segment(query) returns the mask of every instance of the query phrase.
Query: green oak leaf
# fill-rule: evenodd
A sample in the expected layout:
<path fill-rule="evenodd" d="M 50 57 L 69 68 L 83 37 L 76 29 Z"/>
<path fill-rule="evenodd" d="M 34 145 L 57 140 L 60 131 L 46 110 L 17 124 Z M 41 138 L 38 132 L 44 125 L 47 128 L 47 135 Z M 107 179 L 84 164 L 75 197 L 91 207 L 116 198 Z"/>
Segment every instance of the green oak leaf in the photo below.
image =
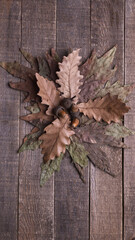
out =
<path fill-rule="evenodd" d="M 64 154 L 62 152 L 61 155 L 53 160 L 48 162 L 44 164 L 43 162 L 41 165 L 41 170 L 40 183 L 41 188 L 46 182 L 53 174 L 55 171 L 59 171 L 60 169 L 60 165 Z"/>
<path fill-rule="evenodd" d="M 76 141 L 72 140 L 72 137 L 71 140 L 71 144 L 67 147 L 69 148 L 67 148 L 73 161 L 74 162 L 78 164 L 82 167 L 86 167 L 88 164 L 88 159 L 87 157 L 88 153 L 85 149 L 84 146 Z"/>
<path fill-rule="evenodd" d="M 117 123 L 113 123 L 111 124 L 107 126 L 106 125 L 105 134 L 111 136 L 112 136 L 117 139 L 123 138 L 127 136 L 135 134 L 135 131 L 129 129 L 124 126 Z"/>
<path fill-rule="evenodd" d="M 108 81 L 103 89 L 100 89 L 96 95 L 96 97 L 102 97 L 106 95 L 108 93 L 110 93 L 111 96 L 118 95 L 118 98 L 122 100 L 124 102 L 125 102 L 128 95 L 132 92 L 135 87 L 135 84 L 129 85 L 124 85 L 123 87 L 122 83 L 119 82 L 121 81 L 116 81 L 116 82 L 112 84 Z"/>
<path fill-rule="evenodd" d="M 38 149 L 40 145 L 42 142 L 43 141 L 39 140 L 38 139 L 41 134 L 41 132 L 39 129 L 39 131 L 35 133 L 31 133 L 27 135 L 24 139 L 24 141 L 22 145 L 19 149 L 18 151 L 19 153 L 24 151 L 27 150 L 33 150 Z"/>

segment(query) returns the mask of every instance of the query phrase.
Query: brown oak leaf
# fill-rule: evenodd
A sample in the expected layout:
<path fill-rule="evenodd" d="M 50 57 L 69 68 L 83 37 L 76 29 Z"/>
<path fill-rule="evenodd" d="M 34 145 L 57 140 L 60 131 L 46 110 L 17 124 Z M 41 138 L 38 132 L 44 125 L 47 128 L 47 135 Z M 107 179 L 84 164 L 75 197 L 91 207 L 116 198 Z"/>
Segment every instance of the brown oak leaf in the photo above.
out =
<path fill-rule="evenodd" d="M 23 91 L 28 93 L 28 94 L 24 101 L 27 102 L 31 100 L 35 100 L 37 99 L 38 87 L 36 81 L 35 73 L 36 73 L 34 69 L 26 67 L 25 66 L 18 63 L 19 62 L 13 61 L 15 62 L 0 62 L 0 66 L 8 72 L 15 77 L 23 79 L 25 81 L 17 82 L 10 82 L 9 84 L 11 88 Z"/>
<path fill-rule="evenodd" d="M 28 107 L 26 109 L 32 112 L 30 113 L 32 114 L 24 115 L 26 116 L 21 116 L 20 119 L 28 122 L 31 123 L 31 124 L 39 129 L 44 129 L 49 123 L 53 121 L 53 116 L 50 116 L 46 114 L 46 111 L 47 107 L 39 102 L 37 103 L 36 104 L 37 107 L 35 108 L 35 112 L 30 109 L 30 107 L 32 108 L 32 106 Z"/>
<path fill-rule="evenodd" d="M 52 124 L 51 124 L 44 129 L 45 133 L 39 137 L 40 138 L 38 139 L 43 141 L 40 146 L 41 149 L 42 147 L 42 154 L 44 154 L 44 162 L 55 159 L 55 157 L 59 157 L 61 153 L 65 153 L 66 148 L 67 147 L 65 146 L 70 144 L 70 135 L 71 137 L 74 133 L 73 129 L 72 131 L 69 125 L 70 123 L 69 116 L 67 115 L 63 118 L 57 119 L 52 122 Z"/>
<path fill-rule="evenodd" d="M 60 70 L 57 74 L 59 78 L 55 81 L 61 86 L 58 88 L 61 93 L 63 93 L 63 95 L 62 96 L 66 98 L 74 98 L 73 101 L 74 103 L 78 102 L 78 98 L 80 90 L 79 87 L 81 86 L 82 82 L 80 81 L 83 77 L 84 76 L 80 75 L 80 71 L 78 69 L 78 65 L 79 67 L 81 56 L 80 58 L 79 53 L 80 49 L 76 49 L 78 50 L 75 50 L 66 57 L 65 55 L 63 58 L 63 59 L 62 63 L 59 63 L 59 66 Z"/>
<path fill-rule="evenodd" d="M 39 88 L 40 89 L 38 94 L 42 99 L 42 104 L 45 104 L 49 106 L 48 109 L 46 113 L 49 115 L 53 115 L 53 114 L 52 110 L 59 105 L 60 101 L 61 100 L 59 90 L 58 92 L 55 86 L 54 82 L 48 80 L 48 79 L 41 76 L 37 73 L 36 72 L 37 84 Z"/>
<path fill-rule="evenodd" d="M 97 59 L 97 55 L 95 51 L 93 51 L 91 57 L 87 59 L 87 61 L 82 65 L 79 67 L 81 73 L 84 77 L 83 80 L 83 84 L 81 87 L 79 102 L 86 102 L 91 98 L 92 100 L 95 96 L 97 90 L 98 91 L 101 84 L 103 84 L 113 77 L 117 69 L 117 67 L 112 68 L 111 65 L 113 61 L 114 57 L 117 47 L 115 46 L 111 49 L 101 57 Z"/>
<path fill-rule="evenodd" d="M 93 118 L 97 121 L 103 120 L 109 124 L 112 122 L 110 121 L 116 122 L 120 122 L 122 117 L 123 117 L 124 113 L 126 113 L 128 112 L 130 108 L 125 105 L 127 104 L 123 103 L 119 98 L 118 100 L 118 96 L 110 96 L 109 92 L 107 95 L 106 95 L 102 98 L 96 98 L 95 100 L 91 100 L 91 99 L 86 103 L 82 103 L 78 104 L 78 109 L 79 107 L 80 112 L 83 112 L 83 114 L 88 116 L 91 120 Z"/>
<path fill-rule="evenodd" d="M 45 55 L 47 61 L 50 68 L 50 78 L 54 81 L 55 81 L 57 77 L 56 75 L 56 71 L 58 71 L 58 62 L 60 62 L 60 59 L 54 48 L 52 48 L 51 51 L 51 56 L 47 51 Z"/>

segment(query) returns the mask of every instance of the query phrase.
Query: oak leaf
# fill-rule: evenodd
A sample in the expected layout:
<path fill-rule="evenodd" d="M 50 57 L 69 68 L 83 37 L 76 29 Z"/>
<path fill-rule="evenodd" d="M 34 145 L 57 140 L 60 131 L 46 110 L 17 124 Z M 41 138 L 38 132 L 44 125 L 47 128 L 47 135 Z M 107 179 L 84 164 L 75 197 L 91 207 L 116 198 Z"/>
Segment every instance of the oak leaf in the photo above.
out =
<path fill-rule="evenodd" d="M 41 76 L 37 73 L 36 72 L 37 84 L 39 88 L 39 92 L 38 94 L 42 99 L 42 104 L 45 104 L 49 106 L 47 112 L 45 112 L 49 115 L 53 115 L 53 109 L 59 105 L 60 101 L 61 100 L 59 90 L 58 92 L 55 86 L 54 82 L 48 80 L 48 79 Z"/>
<path fill-rule="evenodd" d="M 24 101 L 27 102 L 31 100 L 35 100 L 37 99 L 38 87 L 36 83 L 36 79 L 35 75 L 36 71 L 34 69 L 26 67 L 25 66 L 18 63 L 19 62 L 13 61 L 15 62 L 0 62 L 0 66 L 3 68 L 8 72 L 15 77 L 17 77 L 22 79 L 25 81 L 17 82 L 9 82 L 10 87 L 14 89 L 20 90 L 28 93 L 28 94 Z"/>
<path fill-rule="evenodd" d="M 47 107 L 39 102 L 38 103 L 34 103 L 34 104 L 27 107 L 25 108 L 31 112 L 31 113 L 27 115 L 21 116 L 20 119 L 28 122 L 34 126 L 38 127 L 38 128 L 43 130 L 49 123 L 53 121 L 53 116 L 50 116 L 46 114 L 46 111 Z"/>
<path fill-rule="evenodd" d="M 90 98 L 92 99 L 94 98 L 96 93 L 99 89 L 99 87 L 113 77 L 117 69 L 117 67 L 112 68 L 111 65 L 113 61 L 114 57 L 117 47 L 115 46 L 111 49 L 101 57 L 97 59 L 97 55 L 95 51 L 93 51 L 91 57 L 87 59 L 87 61 L 82 65 L 79 67 L 81 73 L 84 77 L 83 80 L 83 84 L 81 87 L 79 102 L 87 102 Z"/>
<path fill-rule="evenodd" d="M 50 55 L 47 51 L 45 55 L 47 63 L 48 63 L 50 70 L 50 75 L 49 75 L 52 80 L 55 81 L 57 77 L 56 73 L 58 70 L 58 62 L 60 62 L 60 59 L 54 48 L 51 49 L 51 53 Z"/>
<path fill-rule="evenodd" d="M 40 183 L 41 188 L 46 182 L 53 174 L 55 171 L 59 171 L 60 169 L 60 165 L 63 157 L 63 153 L 61 153 L 59 157 L 56 157 L 54 161 L 49 161 L 46 163 L 41 164 L 41 170 Z"/>
<path fill-rule="evenodd" d="M 109 124 L 111 123 L 111 121 L 117 122 L 121 122 L 120 121 L 124 114 L 128 112 L 130 108 L 125 105 L 122 101 L 118 99 L 118 96 L 112 96 L 111 98 L 110 94 L 108 94 L 102 98 L 96 98 L 95 100 L 91 100 L 91 99 L 86 103 L 82 103 L 78 104 L 78 109 L 79 107 L 80 112 L 83 112 L 83 114 L 88 116 L 90 119 L 93 118 L 97 121 L 103 120 Z"/>
<path fill-rule="evenodd" d="M 51 124 L 44 129 L 45 133 L 38 139 L 43 141 L 41 145 L 40 144 L 40 148 L 42 148 L 42 152 L 44 155 L 44 162 L 55 159 L 55 158 L 60 156 L 61 153 L 65 153 L 66 148 L 67 147 L 65 146 L 70 144 L 70 135 L 71 137 L 74 133 L 74 131 L 70 129 L 70 125 L 69 127 L 70 121 L 68 115 L 67 115 L 63 118 L 57 119 L 52 122 L 52 124 Z"/>
<path fill-rule="evenodd" d="M 105 88 L 100 89 L 96 95 L 96 97 L 102 97 L 106 95 L 108 93 L 110 93 L 111 96 L 117 95 L 120 100 L 121 98 L 122 102 L 125 102 L 128 95 L 132 92 L 135 87 L 135 84 L 128 85 L 124 85 L 124 87 L 122 83 L 119 82 L 121 81 L 116 81 L 116 82 L 112 84 L 108 81 L 104 87 Z"/>
<path fill-rule="evenodd" d="M 127 128 L 124 126 L 117 123 L 111 123 L 111 124 L 106 126 L 105 130 L 105 134 L 109 136 L 112 136 L 117 139 L 123 138 L 127 136 L 134 135 L 135 133 L 135 131 L 132 130 Z"/>
<path fill-rule="evenodd" d="M 80 76 L 80 72 L 78 69 L 78 65 L 79 67 L 81 57 L 79 55 L 79 49 L 78 49 L 76 50 L 75 50 L 66 57 L 65 55 L 63 58 L 63 59 L 62 63 L 59 63 L 59 66 L 60 70 L 57 74 L 59 78 L 55 81 L 61 86 L 58 88 L 61 93 L 63 93 L 63 95 L 62 96 L 66 98 L 73 98 L 73 102 L 75 103 L 78 102 L 78 97 L 80 90 L 79 88 L 82 84 L 80 80 L 84 77 L 81 74 Z"/>
<path fill-rule="evenodd" d="M 112 147 L 119 148 L 124 148 L 126 147 L 124 143 L 121 141 L 117 139 L 116 140 L 114 136 L 110 136 L 106 134 L 106 128 L 111 125 L 103 126 L 103 125 L 96 122 L 95 122 L 85 126 L 80 126 L 80 127 L 75 129 L 75 132 L 79 139 L 82 139 L 83 142 L 94 144 L 103 145 L 103 146 L 108 145 Z"/>

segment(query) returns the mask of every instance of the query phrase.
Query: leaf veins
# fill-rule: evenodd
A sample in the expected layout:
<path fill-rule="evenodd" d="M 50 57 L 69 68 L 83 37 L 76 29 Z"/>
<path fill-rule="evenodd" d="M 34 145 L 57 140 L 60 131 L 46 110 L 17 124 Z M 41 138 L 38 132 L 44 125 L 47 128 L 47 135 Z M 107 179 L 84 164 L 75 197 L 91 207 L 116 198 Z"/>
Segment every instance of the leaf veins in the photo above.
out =
<path fill-rule="evenodd" d="M 67 147 L 65 146 L 70 144 L 70 135 L 71 137 L 74 133 L 74 131 L 70 129 L 70 125 L 69 127 L 70 121 L 68 116 L 67 114 L 64 118 L 58 119 L 57 119 L 44 129 L 45 133 L 39 137 L 40 138 L 38 139 L 43 141 L 41 145 L 40 144 L 40 148 L 42 148 L 42 154 L 44 154 L 44 162 L 55 159 L 55 158 L 60 156 L 61 153 L 65 153 L 66 148 Z"/>
<path fill-rule="evenodd" d="M 112 96 L 111 98 L 110 94 L 108 94 L 102 98 L 96 98 L 95 100 L 91 100 L 91 99 L 86 103 L 82 103 L 78 104 L 78 107 L 81 113 L 82 111 L 84 115 L 87 115 L 90 119 L 94 118 L 97 121 L 103 120 L 109 124 L 112 122 L 110 121 L 116 122 L 120 122 L 120 121 L 124 114 L 128 112 L 130 108 L 126 106 L 126 104 L 122 102 L 122 101 L 118 99 L 118 96 Z"/>
<path fill-rule="evenodd" d="M 65 55 L 63 58 L 63 59 L 62 63 L 59 63 L 59 66 L 60 70 L 57 74 L 59 78 L 55 81 L 60 85 L 59 90 L 62 94 L 63 92 L 63 97 L 68 98 L 72 98 L 74 97 L 73 101 L 76 103 L 78 100 L 78 96 L 80 91 L 79 87 L 80 87 L 82 83 L 80 81 L 83 77 L 84 76 L 80 75 L 80 71 L 78 69 L 78 65 L 79 67 L 81 57 L 79 55 L 79 49 L 75 50 L 66 57 Z"/>

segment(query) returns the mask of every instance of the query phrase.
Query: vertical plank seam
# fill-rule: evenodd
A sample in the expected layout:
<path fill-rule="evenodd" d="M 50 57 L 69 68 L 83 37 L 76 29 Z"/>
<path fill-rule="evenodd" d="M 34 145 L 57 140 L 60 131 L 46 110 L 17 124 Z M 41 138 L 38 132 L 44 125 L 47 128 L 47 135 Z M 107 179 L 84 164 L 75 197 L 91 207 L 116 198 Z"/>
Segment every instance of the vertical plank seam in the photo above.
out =
<path fill-rule="evenodd" d="M 54 208 L 53 221 L 54 221 L 53 226 L 53 239 L 55 239 L 55 229 L 56 231 L 55 226 L 55 173 L 54 171 L 53 178 L 53 192 L 54 192 L 53 196 L 54 196 L 53 200 Z M 55 0 L 55 48 L 57 52 L 57 0 Z"/>
<path fill-rule="evenodd" d="M 19 224 L 20 226 L 19 219 L 20 207 L 19 203 L 20 193 L 20 154 L 19 152 L 19 156 L 18 171 L 18 202 L 17 217 L 17 240 L 19 240 Z M 20 39 L 21 37 L 20 42 L 20 46 L 22 49 L 22 0 L 20 2 L 21 15 L 20 20 Z M 21 90 L 19 96 L 20 101 L 19 110 L 19 116 L 20 118 L 21 111 Z M 19 120 L 19 125 L 18 123 L 19 133 L 19 144 L 18 148 L 20 145 L 20 119 Z M 22 62 L 22 55 L 20 55 L 20 62 Z M 21 82 L 21 79 L 20 80 Z"/>
<path fill-rule="evenodd" d="M 53 240 L 55 239 L 55 176 L 54 178 L 55 173 L 54 171 L 53 176 L 53 194 L 54 192 L 53 197 Z M 57 51 L 57 0 L 55 0 L 55 48 Z"/>
<path fill-rule="evenodd" d="M 89 180 L 88 185 L 89 183 L 89 240 L 91 239 L 91 235 L 90 237 L 91 231 L 91 210 L 90 212 L 91 208 L 91 178 L 90 180 L 91 174 L 91 164 L 89 161 L 89 171 L 88 172 Z M 90 52 L 91 50 L 91 11 L 92 13 L 91 8 L 92 5 L 91 0 L 90 1 Z"/>
<path fill-rule="evenodd" d="M 122 149 L 122 239 L 124 240 L 124 149 Z M 124 15 L 124 23 L 123 30 L 124 34 L 123 32 L 124 41 L 123 46 L 124 44 L 123 49 L 124 47 L 123 51 L 124 59 L 123 63 L 124 67 L 124 85 L 125 83 L 125 20 L 126 22 L 125 16 L 126 12 L 125 14 L 126 9 L 126 5 L 125 0 L 124 1 L 123 7 Z M 124 119 L 123 120 L 124 122 Z M 124 139 L 123 140 L 124 142 Z"/>

